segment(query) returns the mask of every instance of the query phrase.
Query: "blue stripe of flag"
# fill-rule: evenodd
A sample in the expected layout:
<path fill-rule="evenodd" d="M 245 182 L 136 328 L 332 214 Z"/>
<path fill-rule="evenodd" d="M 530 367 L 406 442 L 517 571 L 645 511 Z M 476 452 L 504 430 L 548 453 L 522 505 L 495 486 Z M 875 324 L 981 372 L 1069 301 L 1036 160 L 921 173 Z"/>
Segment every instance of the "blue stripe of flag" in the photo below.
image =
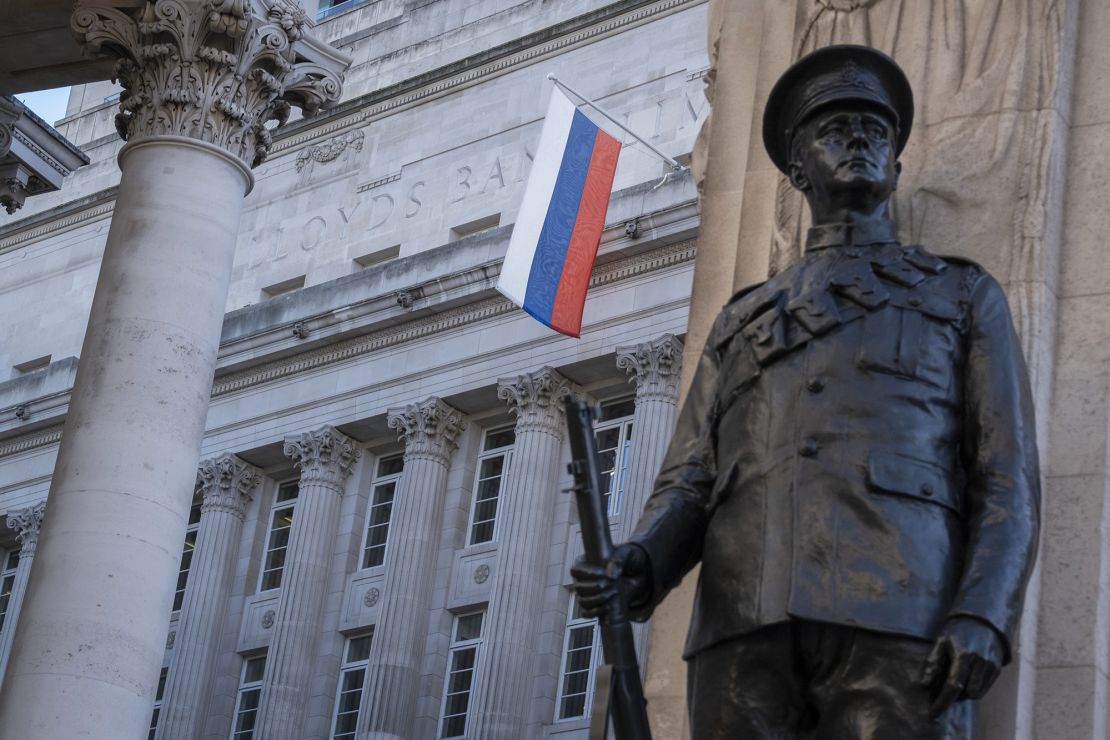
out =
<path fill-rule="evenodd" d="M 541 322 L 549 325 L 564 263 L 577 215 L 598 129 L 586 116 L 576 109 L 572 122 L 552 197 L 539 238 L 529 276 L 523 309 Z"/>

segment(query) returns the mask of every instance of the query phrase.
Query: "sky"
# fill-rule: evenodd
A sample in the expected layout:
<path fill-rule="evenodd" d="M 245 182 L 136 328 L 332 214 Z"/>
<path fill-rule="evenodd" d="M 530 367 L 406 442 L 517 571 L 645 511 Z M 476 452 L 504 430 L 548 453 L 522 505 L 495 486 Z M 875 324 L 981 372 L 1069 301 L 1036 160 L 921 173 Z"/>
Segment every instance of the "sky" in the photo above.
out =
<path fill-rule="evenodd" d="M 70 88 L 64 87 L 48 90 L 44 90 L 21 94 L 15 96 L 41 118 L 52 125 L 57 121 L 65 116 Z"/>

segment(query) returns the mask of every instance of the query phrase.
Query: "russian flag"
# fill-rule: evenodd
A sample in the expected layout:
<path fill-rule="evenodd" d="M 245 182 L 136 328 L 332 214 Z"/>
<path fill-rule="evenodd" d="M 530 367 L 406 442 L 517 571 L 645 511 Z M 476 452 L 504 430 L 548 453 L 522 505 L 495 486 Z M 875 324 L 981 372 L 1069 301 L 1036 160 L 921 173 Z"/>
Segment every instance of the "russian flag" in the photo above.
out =
<path fill-rule="evenodd" d="M 603 229 L 620 147 L 620 141 L 600 130 L 557 87 L 553 92 L 523 199 L 497 285 L 499 291 L 543 324 L 565 335 L 576 337 L 580 335 L 585 295 Z"/>

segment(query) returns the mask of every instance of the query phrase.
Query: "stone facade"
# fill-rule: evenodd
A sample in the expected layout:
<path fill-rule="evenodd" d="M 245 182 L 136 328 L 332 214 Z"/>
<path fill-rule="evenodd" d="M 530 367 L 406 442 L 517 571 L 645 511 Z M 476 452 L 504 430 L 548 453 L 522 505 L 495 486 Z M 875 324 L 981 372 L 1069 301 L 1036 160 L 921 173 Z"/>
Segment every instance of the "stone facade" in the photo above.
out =
<path fill-rule="evenodd" d="M 572 389 L 605 404 L 625 506 L 614 518 L 617 531 L 627 532 L 647 491 L 673 418 L 699 222 L 691 176 L 662 179 L 663 163 L 626 137 L 579 341 L 553 334 L 493 291 L 539 134 L 552 72 L 603 104 L 672 157 L 688 156 L 708 109 L 703 95 L 705 0 L 431 0 L 355 0 L 320 19 L 311 34 L 353 58 L 336 108 L 271 131 L 229 114 L 230 106 L 184 94 L 170 118 L 151 113 L 148 96 L 99 82 L 76 87 L 59 130 L 92 160 L 57 192 L 40 194 L 0 226 L 0 260 L 6 321 L 0 333 L 0 404 L 0 549 L 22 550 L 15 588 L 35 579 L 24 521 L 49 490 L 110 222 L 118 215 L 120 141 L 190 136 L 256 167 L 240 221 L 211 398 L 198 458 L 197 521 L 186 539 L 180 608 L 165 615 L 165 690 L 146 695 L 160 738 L 225 738 L 249 716 L 258 737 L 332 737 L 357 679 L 363 687 L 357 737 L 433 738 L 460 706 L 450 683 L 475 645 L 478 665 L 467 707 L 470 737 L 586 737 L 589 684 L 568 682 L 567 636 L 585 634 L 573 619 L 567 569 L 580 547 L 564 464 L 569 457 L 556 402 Z M 121 36 L 119 12 L 89 4 L 73 21 L 94 45 L 123 55 L 122 78 L 130 90 L 143 91 L 171 72 L 154 66 L 219 67 L 203 43 L 206 35 L 231 33 L 235 53 L 257 68 L 258 51 L 231 2 L 217 20 L 187 27 L 176 54 L 146 55 L 153 37 Z M 313 113 L 312 94 L 327 98 L 325 76 L 287 81 L 283 89 Z M 175 2 L 158 0 L 138 32 L 158 35 Z M 255 120 L 282 116 L 282 105 L 262 100 Z M 266 78 L 243 68 L 252 95 L 265 93 Z M 480 638 L 467 640 L 466 619 L 484 613 Z M 215 207 L 199 197 L 176 205 L 184 213 Z M 180 541 L 158 544 L 175 561 L 183 549 Z M 0 634 L 1 651 L 16 621 L 12 612 Z M 276 15 L 267 22 L 286 31 L 297 24 Z"/>

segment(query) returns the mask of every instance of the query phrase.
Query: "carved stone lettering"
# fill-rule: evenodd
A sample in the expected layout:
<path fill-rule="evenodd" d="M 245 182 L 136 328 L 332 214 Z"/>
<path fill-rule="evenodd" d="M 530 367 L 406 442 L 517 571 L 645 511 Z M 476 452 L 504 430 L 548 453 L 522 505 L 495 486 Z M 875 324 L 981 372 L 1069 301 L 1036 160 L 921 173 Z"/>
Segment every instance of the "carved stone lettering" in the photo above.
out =
<path fill-rule="evenodd" d="M 310 251 L 320 244 L 324 237 L 327 225 L 327 220 L 319 216 L 314 216 L 305 223 L 300 244 L 301 249 L 305 251 Z"/>

